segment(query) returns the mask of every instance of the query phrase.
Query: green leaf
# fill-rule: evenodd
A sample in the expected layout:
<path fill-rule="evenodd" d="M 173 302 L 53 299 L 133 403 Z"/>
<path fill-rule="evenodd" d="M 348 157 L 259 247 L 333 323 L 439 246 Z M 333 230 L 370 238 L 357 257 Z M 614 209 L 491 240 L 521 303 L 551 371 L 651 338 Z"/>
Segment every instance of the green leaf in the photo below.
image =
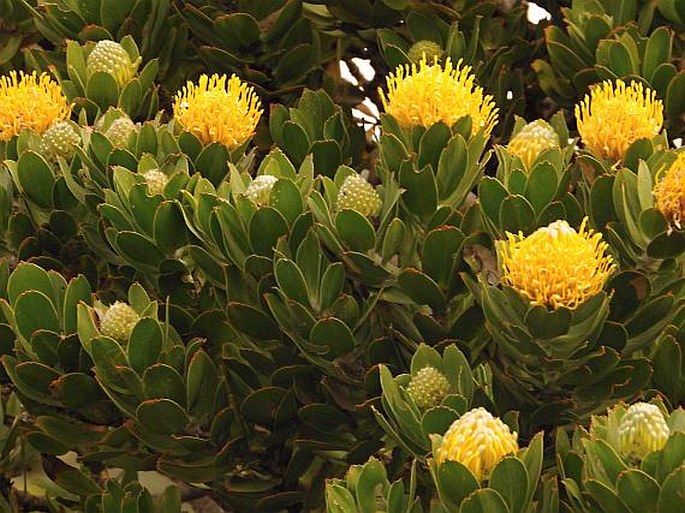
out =
<path fill-rule="evenodd" d="M 261 311 L 251 306 L 235 302 L 231 302 L 228 306 L 228 312 L 229 318 L 234 327 L 252 337 L 261 340 L 279 339 L 281 331 L 277 324 L 268 316 Z"/>
<path fill-rule="evenodd" d="M 525 192 L 525 196 L 532 206 L 536 213 L 540 213 L 556 196 L 558 187 L 557 174 L 551 163 L 547 162 L 542 162 L 534 167 L 528 179 Z"/>
<path fill-rule="evenodd" d="M 368 219 L 358 212 L 354 210 L 342 210 L 335 216 L 335 225 L 339 235 L 348 248 L 354 251 L 365 252 L 371 250 L 375 245 L 375 231 Z"/>
<path fill-rule="evenodd" d="M 512 513 L 501 495 L 494 490 L 489 488 L 477 490 L 466 498 L 459 509 L 459 513 Z"/>
<path fill-rule="evenodd" d="M 344 355 L 353 351 L 356 345 L 354 335 L 348 326 L 341 320 L 334 317 L 328 317 L 317 322 L 312 329 L 309 335 L 310 342 L 318 346 L 329 348 L 330 353 L 335 357 Z"/>
<path fill-rule="evenodd" d="M 507 504 L 511 512 L 526 511 L 527 507 L 528 493 L 530 486 L 528 475 L 526 468 L 520 460 L 513 457 L 506 457 L 497 464 L 490 475 L 488 486 L 500 494 Z"/>
<path fill-rule="evenodd" d="M 676 469 L 670 474 L 666 478 L 662 486 L 657 505 L 657 509 L 658 513 L 678 513 L 682 512 L 685 487 L 685 463 Z"/>
<path fill-rule="evenodd" d="M 249 228 L 249 239 L 253 249 L 257 254 L 265 256 L 270 256 L 279 238 L 287 234 L 288 230 L 287 221 L 275 208 L 265 207 L 257 210 L 250 221 Z"/>
<path fill-rule="evenodd" d="M 659 496 L 660 488 L 657 482 L 647 474 L 637 469 L 630 469 L 621 473 L 618 478 L 616 485 L 617 493 L 630 509 L 632 513 L 653 513 Z"/>
<path fill-rule="evenodd" d="M 33 332 L 41 329 L 59 333 L 61 329 L 59 317 L 52 303 L 44 293 L 34 290 L 23 293 L 18 297 L 14 306 L 15 312 L 15 322 L 20 333 L 26 340 L 30 339 Z"/>
<path fill-rule="evenodd" d="M 41 208 L 49 209 L 53 207 L 53 191 L 55 180 L 52 170 L 43 157 L 32 151 L 25 151 L 19 158 L 17 165 L 17 178 L 21 188 L 29 199 Z"/>
<path fill-rule="evenodd" d="M 48 298 L 54 298 L 55 291 L 53 289 L 50 277 L 46 271 L 40 267 L 31 263 L 21 262 L 12 273 L 9 277 L 7 284 L 7 297 L 11 305 L 15 306 L 17 300 L 22 293 L 33 290 L 41 292 Z"/>
<path fill-rule="evenodd" d="M 162 434 L 177 434 L 182 432 L 190 421 L 183 409 L 178 403 L 169 399 L 160 398 L 143 401 L 138 407 L 136 411 L 136 417 L 141 426 L 150 431 Z"/>
<path fill-rule="evenodd" d="M 141 375 L 150 366 L 156 362 L 160 354 L 163 342 L 163 335 L 161 327 L 158 321 L 150 318 L 143 318 L 135 325 L 129 339 L 130 341 L 127 349 L 128 353 L 128 359 L 133 369 Z"/>
<path fill-rule="evenodd" d="M 229 169 L 228 167 L 229 155 L 226 147 L 219 143 L 212 143 L 201 151 L 195 162 L 195 168 L 216 187 L 228 175 Z"/>
<path fill-rule="evenodd" d="M 499 223 L 502 230 L 517 234 L 520 230 L 525 235 L 530 233 L 536 228 L 536 218 L 534 209 L 524 196 L 517 195 L 513 195 L 505 198 L 500 207 L 499 218 Z"/>
<path fill-rule="evenodd" d="M 472 473 L 464 466 L 458 462 L 446 461 L 438 465 L 436 470 L 439 496 L 444 506 L 450 511 L 462 511 L 458 509 L 464 500 L 479 488 L 478 482 Z"/>
<path fill-rule="evenodd" d="M 616 494 L 613 490 L 606 485 L 594 479 L 589 479 L 584 483 L 590 495 L 600 506 L 604 513 L 630 513 L 630 511 L 625 504 Z"/>
<path fill-rule="evenodd" d="M 145 370 L 143 376 L 143 383 L 145 398 L 150 399 L 167 398 L 177 403 L 181 406 L 185 406 L 186 396 L 184 383 L 182 378 L 178 371 L 169 365 L 161 363 L 156 363 Z"/>
<path fill-rule="evenodd" d="M 398 276 L 398 283 L 407 294 L 415 301 L 420 304 L 427 304 L 436 310 L 442 310 L 446 303 L 446 298 L 437 283 L 425 274 L 418 270 L 413 268 L 407 268 Z"/>
<path fill-rule="evenodd" d="M 310 303 L 307 286 L 303 275 L 296 263 L 288 259 L 281 259 L 276 262 L 274 269 L 275 277 L 279 287 L 288 298 L 301 304 L 308 307 Z"/>
<path fill-rule="evenodd" d="M 435 211 L 437 207 L 438 197 L 437 185 L 435 180 L 435 176 L 430 167 L 426 167 L 419 171 L 415 170 L 410 161 L 405 161 L 401 167 L 399 175 L 399 182 L 401 187 L 406 189 L 402 196 L 402 199 L 407 209 L 412 213 L 424 219 L 430 217 Z"/>
<path fill-rule="evenodd" d="M 303 211 L 304 207 L 302 197 L 297 186 L 292 180 L 281 178 L 273 187 L 270 196 L 270 204 L 277 210 L 292 224 Z"/>
<path fill-rule="evenodd" d="M 119 87 L 113 75 L 101 71 L 97 71 L 88 77 L 86 88 L 86 94 L 88 99 L 92 101 L 104 112 L 111 106 L 115 106 L 118 104 L 119 92 Z"/>

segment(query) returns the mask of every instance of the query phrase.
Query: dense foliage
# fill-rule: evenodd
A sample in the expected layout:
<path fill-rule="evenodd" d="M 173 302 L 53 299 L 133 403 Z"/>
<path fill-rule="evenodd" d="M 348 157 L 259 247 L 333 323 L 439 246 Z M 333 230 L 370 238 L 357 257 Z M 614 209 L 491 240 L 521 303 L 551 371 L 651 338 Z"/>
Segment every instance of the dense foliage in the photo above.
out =
<path fill-rule="evenodd" d="M 551 19 L 530 23 L 527 2 L 512 0 L 238 0 L 0 0 L 0 415 L 0 511 L 178 513 L 186 503 L 238 512 L 419 513 L 682 513 L 685 488 L 685 155 L 674 141 L 685 134 L 685 3 L 677 0 L 582 0 L 546 2 Z M 149 470 L 173 481 L 162 493 L 146 489 Z M 39 476 L 27 491 L 22 484 L 27 471 Z"/>

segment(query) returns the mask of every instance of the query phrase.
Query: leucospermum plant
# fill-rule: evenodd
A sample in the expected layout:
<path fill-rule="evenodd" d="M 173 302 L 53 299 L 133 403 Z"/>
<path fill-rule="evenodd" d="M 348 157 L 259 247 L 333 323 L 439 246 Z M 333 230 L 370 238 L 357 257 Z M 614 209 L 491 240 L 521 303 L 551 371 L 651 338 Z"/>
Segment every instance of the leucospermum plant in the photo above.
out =
<path fill-rule="evenodd" d="M 180 512 L 182 501 L 202 500 L 235 513 L 277 512 L 394 513 L 679 513 L 683 474 L 683 411 L 677 407 L 685 395 L 683 155 L 669 138 L 679 127 L 685 72 L 678 68 L 683 41 L 676 4 L 577 0 L 559 11 L 550 3 L 551 22 L 528 23 L 525 3 L 467 0 L 459 3 L 374 0 L 355 2 L 134 2 L 124 7 L 109 1 L 41 3 L 0 1 L 4 24 L 0 29 L 0 67 L 10 69 L 24 60 L 37 73 L 11 72 L 0 80 L 0 411 L 7 412 L 7 389 L 26 411 L 3 416 L 10 429 L 0 429 L 0 468 L 5 473 L 22 443 L 38 450 L 50 485 L 43 503 L 0 477 L 0 503 L 75 513 Z M 144 471 L 161 473 L 180 486 L 155 498 L 138 481 Z M 376 75 L 360 73 L 358 58 L 369 59 Z M 556 454 L 542 442 L 556 431 Z M 555 23 L 568 20 L 569 37 Z"/>
<path fill-rule="evenodd" d="M 486 143 L 497 121 L 498 110 L 490 96 L 475 81 L 471 68 L 460 61 L 454 63 L 448 58 L 443 65 L 436 58 L 431 62 L 424 58 L 418 63 L 402 65 L 387 77 L 387 91 L 379 90 L 385 113 L 382 118 L 381 169 L 384 182 L 396 180 L 405 191 L 402 197 L 405 208 L 412 215 L 425 220 L 441 205 L 460 207 L 481 175 L 487 158 L 483 153 Z"/>
<path fill-rule="evenodd" d="M 681 407 L 669 412 L 661 400 L 655 399 L 649 402 L 637 402 L 631 405 L 620 403 L 609 409 L 605 415 L 593 417 L 589 432 L 579 427 L 572 441 L 561 431 L 556 438 L 557 453 L 564 478 L 563 482 L 567 492 L 566 508 L 574 512 L 586 511 L 595 504 L 603 508 L 610 506 L 622 511 L 654 511 L 674 513 L 682 507 L 682 481 L 685 470 L 683 466 L 683 442 L 685 438 L 685 412 Z"/>

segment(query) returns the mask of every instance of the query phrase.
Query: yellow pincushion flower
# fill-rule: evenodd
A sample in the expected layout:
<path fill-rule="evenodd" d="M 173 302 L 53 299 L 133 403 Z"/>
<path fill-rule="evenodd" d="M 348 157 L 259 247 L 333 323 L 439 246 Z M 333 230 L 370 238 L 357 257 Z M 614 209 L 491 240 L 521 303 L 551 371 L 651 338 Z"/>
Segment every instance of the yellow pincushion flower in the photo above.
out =
<path fill-rule="evenodd" d="M 517 432 L 512 433 L 507 425 L 481 407 L 469 411 L 457 420 L 453 422 L 445 434 L 435 456 L 438 464 L 442 464 L 446 461 L 455 461 L 467 467 L 474 475 L 480 481 L 488 478 L 491 471 L 504 457 L 518 451 Z"/>
<path fill-rule="evenodd" d="M 575 108 L 578 129 L 584 146 L 593 153 L 612 162 L 617 162 L 623 158 L 629 146 L 638 139 L 645 138 L 652 139 L 660 133 L 663 125 L 663 102 L 656 99 L 656 92 L 648 88 L 646 90 L 641 83 L 633 82 L 628 85 L 620 79 L 615 82 L 606 81 L 595 87 Z"/>
<path fill-rule="evenodd" d="M 0 140 L 8 141 L 26 129 L 32 130 L 40 134 L 44 132 L 56 121 L 67 119 L 71 112 L 71 106 L 62 92 L 60 86 L 45 73 L 39 75 L 35 72 L 28 74 L 22 72 L 10 71 L 9 76 L 0 76 Z"/>
<path fill-rule="evenodd" d="M 601 291 L 605 283 L 615 268 L 612 257 L 605 253 L 608 246 L 602 239 L 602 235 L 587 229 L 587 216 L 583 221 L 578 232 L 565 221 L 556 221 L 526 237 L 520 232 L 517 236 L 507 232 L 507 241 L 499 241 L 499 251 L 502 263 L 502 282 L 512 287 L 532 303 L 556 309 L 562 306 L 573 310 Z"/>
<path fill-rule="evenodd" d="M 618 428 L 619 442 L 619 451 L 623 457 L 641 460 L 650 453 L 662 449 L 670 436 L 670 429 L 662 412 L 657 405 L 640 402 L 630 406 L 622 418 Z"/>
<path fill-rule="evenodd" d="M 475 79 L 470 66 L 462 66 L 461 60 L 454 66 L 448 57 L 443 68 L 435 59 L 431 65 L 423 57 L 418 64 L 400 66 L 386 78 L 388 89 L 387 94 L 379 88 L 381 100 L 386 113 L 390 114 L 402 127 L 420 126 L 429 127 L 438 122 L 443 122 L 450 126 L 466 115 L 471 115 L 474 132 L 482 128 L 488 137 L 497 122 L 497 109 L 490 95 L 485 95 L 482 88 L 474 84 Z"/>
<path fill-rule="evenodd" d="M 675 161 L 666 171 L 663 177 L 658 181 L 654 187 L 653 192 L 655 199 L 656 207 L 666 218 L 670 223 L 679 229 L 682 228 L 681 222 L 685 216 L 685 153 L 681 151 Z"/>
<path fill-rule="evenodd" d="M 540 153 L 547 149 L 560 146 L 559 137 L 550 124 L 543 120 L 539 119 L 524 126 L 510 141 L 507 147 L 512 154 L 519 157 L 527 169 L 530 170 Z"/>
<path fill-rule="evenodd" d="M 251 137 L 262 115 L 261 103 L 253 89 L 233 74 L 229 79 L 224 75 L 215 74 L 210 77 L 204 74 L 200 78 L 197 85 L 189 81 L 183 89 L 177 93 L 173 107 L 174 117 L 183 129 L 194 134 L 203 144 L 221 143 L 231 150 L 238 148 Z"/>

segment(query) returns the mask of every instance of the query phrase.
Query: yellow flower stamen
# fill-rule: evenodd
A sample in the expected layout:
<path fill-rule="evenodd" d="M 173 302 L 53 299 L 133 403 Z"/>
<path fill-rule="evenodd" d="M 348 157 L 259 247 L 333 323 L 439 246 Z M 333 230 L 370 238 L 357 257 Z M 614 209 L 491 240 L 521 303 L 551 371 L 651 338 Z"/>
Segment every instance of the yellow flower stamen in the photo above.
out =
<path fill-rule="evenodd" d="M 490 94 L 485 96 L 482 88 L 474 84 L 475 79 L 470 66 L 462 66 L 461 60 L 454 66 L 448 57 L 443 68 L 435 59 L 431 65 L 423 57 L 418 64 L 400 66 L 386 78 L 388 92 L 378 89 L 385 112 L 389 114 L 403 127 L 421 126 L 429 127 L 438 122 L 443 122 L 450 126 L 467 115 L 471 116 L 474 132 L 482 129 L 488 137 L 497 122 L 497 109 Z"/>
<path fill-rule="evenodd" d="M 215 74 L 210 77 L 202 74 L 197 85 L 189 81 L 183 89 L 177 93 L 173 108 L 175 118 L 183 129 L 192 133 L 204 144 L 221 143 L 231 150 L 241 147 L 252 135 L 262 115 L 261 102 L 252 88 L 233 74 L 229 79 L 224 75 Z"/>
<path fill-rule="evenodd" d="M 605 283 L 615 268 L 612 256 L 605 253 L 608 246 L 602 239 L 602 234 L 587 230 L 587 216 L 583 221 L 578 232 L 565 221 L 557 221 L 538 230 L 525 238 L 522 233 L 515 235 L 507 232 L 507 241 L 499 241 L 499 251 L 502 263 L 502 282 L 512 287 L 532 303 L 555 309 L 562 307 L 574 309 L 601 291 Z"/>
<path fill-rule="evenodd" d="M 621 160 L 632 143 L 642 138 L 652 139 L 660 133 L 663 125 L 663 102 L 656 99 L 656 92 L 648 88 L 646 90 L 641 83 L 633 82 L 628 85 L 620 79 L 614 83 L 606 81 L 595 87 L 575 108 L 578 129 L 584 146 L 596 155 L 612 162 Z"/>
<path fill-rule="evenodd" d="M 656 207 L 666 218 L 670 224 L 679 229 L 682 228 L 681 223 L 685 215 L 685 152 L 681 152 L 675 161 L 666 171 L 654 187 L 653 192 L 655 199 Z"/>
<path fill-rule="evenodd" d="M 457 461 L 469 469 L 479 481 L 487 479 L 493 468 L 507 455 L 518 452 L 517 433 L 511 432 L 508 426 L 481 407 L 471 410 L 455 421 L 452 424 L 445 434 L 436 456 L 436 461 L 439 465 L 446 461 Z"/>
<path fill-rule="evenodd" d="M 44 132 L 56 121 L 67 119 L 71 113 L 71 106 L 62 92 L 60 86 L 45 73 L 39 75 L 35 72 L 28 74 L 22 72 L 10 71 L 9 76 L 0 76 L 0 140 L 8 141 L 26 129 L 32 130 L 40 134 Z"/>

